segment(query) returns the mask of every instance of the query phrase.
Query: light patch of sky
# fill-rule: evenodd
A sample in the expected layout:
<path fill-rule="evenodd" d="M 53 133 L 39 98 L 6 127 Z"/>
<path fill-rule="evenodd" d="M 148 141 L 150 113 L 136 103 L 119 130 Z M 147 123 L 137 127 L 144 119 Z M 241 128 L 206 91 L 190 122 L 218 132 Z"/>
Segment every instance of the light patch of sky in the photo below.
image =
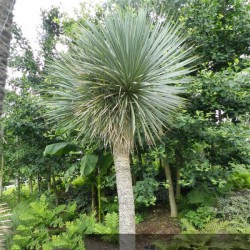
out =
<path fill-rule="evenodd" d="M 24 36 L 29 42 L 32 48 L 35 56 L 39 47 L 38 35 L 42 24 L 41 11 L 42 10 L 50 9 L 52 6 L 59 7 L 61 11 L 65 13 L 70 17 L 77 17 L 76 13 L 79 12 L 81 3 L 85 3 L 87 5 L 92 6 L 96 4 L 105 2 L 107 0 L 16 0 L 13 13 L 14 15 L 14 20 L 21 28 Z M 11 79 L 22 75 L 22 73 L 8 67 L 8 73 L 9 77 L 5 87 L 8 89 L 12 89 L 8 83 Z M 59 48 L 63 50 L 63 47 Z"/>
<path fill-rule="evenodd" d="M 14 21 L 20 26 L 25 37 L 29 40 L 31 45 L 34 49 L 38 49 L 38 34 L 39 28 L 42 24 L 41 13 L 41 9 L 48 9 L 53 6 L 60 7 L 61 10 L 66 13 L 70 16 L 73 17 L 76 10 L 80 10 L 80 3 L 89 3 L 93 4 L 103 2 L 103 0 L 16 0 L 14 8 Z"/>

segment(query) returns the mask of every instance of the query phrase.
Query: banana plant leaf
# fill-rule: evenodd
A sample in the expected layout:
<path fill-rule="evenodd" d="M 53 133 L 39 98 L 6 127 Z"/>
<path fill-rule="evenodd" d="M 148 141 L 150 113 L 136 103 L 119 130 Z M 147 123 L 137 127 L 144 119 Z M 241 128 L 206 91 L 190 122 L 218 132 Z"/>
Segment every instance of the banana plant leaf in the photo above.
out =
<path fill-rule="evenodd" d="M 70 144 L 66 142 L 61 142 L 59 143 L 58 143 L 47 145 L 43 153 L 44 156 L 49 156 L 47 155 L 54 156 L 61 156 L 65 154 L 69 154 L 71 152 L 76 152 L 80 151 L 79 147 L 78 147 L 75 145 Z"/>
<path fill-rule="evenodd" d="M 87 154 L 83 156 L 80 163 L 80 172 L 82 176 L 87 176 L 93 172 L 96 167 L 98 160 L 98 156 L 93 154 Z"/>

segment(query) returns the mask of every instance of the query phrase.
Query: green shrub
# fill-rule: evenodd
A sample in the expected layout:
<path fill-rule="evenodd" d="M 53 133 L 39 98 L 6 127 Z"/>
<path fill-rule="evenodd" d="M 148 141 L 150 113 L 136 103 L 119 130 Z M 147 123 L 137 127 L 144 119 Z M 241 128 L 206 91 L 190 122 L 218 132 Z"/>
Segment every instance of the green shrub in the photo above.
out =
<path fill-rule="evenodd" d="M 213 204 L 215 200 L 215 197 L 203 189 L 199 188 L 196 188 L 192 190 L 187 194 L 188 202 L 193 205 L 198 205 L 198 206 L 202 205 L 206 205 L 209 206 Z"/>
<path fill-rule="evenodd" d="M 135 186 L 134 187 L 135 202 L 135 206 L 140 209 L 151 206 L 151 205 L 155 205 L 156 199 L 155 192 L 157 191 L 159 183 L 158 185 L 158 183 L 155 179 L 147 177 L 142 181 L 137 181 Z"/>
<path fill-rule="evenodd" d="M 115 243 L 118 242 L 118 229 L 119 221 L 118 214 L 114 212 L 113 213 L 109 213 L 105 216 L 104 223 L 98 223 L 95 225 L 94 232 L 98 234 L 103 234 L 102 238 L 104 241 L 111 242 Z"/>
<path fill-rule="evenodd" d="M 71 182 L 74 187 L 81 187 L 85 185 L 85 178 L 81 176 L 78 176 Z"/>
<path fill-rule="evenodd" d="M 186 249 L 199 250 L 207 249 L 221 250 L 225 250 L 229 249 L 236 250 L 249 250 L 249 235 L 240 234 L 235 235 L 236 231 L 234 229 L 236 225 L 232 226 L 233 222 L 227 221 L 219 221 L 218 219 L 214 219 L 205 225 L 203 229 L 198 230 L 189 222 L 185 219 L 182 219 L 182 223 L 185 227 L 185 229 L 181 235 L 175 235 L 171 241 L 167 243 L 161 241 L 157 241 L 154 243 L 157 249 L 164 250 L 182 250 Z M 238 227 L 242 228 L 242 224 L 239 227 Z M 234 235 L 230 234 L 234 232 Z"/>
<path fill-rule="evenodd" d="M 198 162 L 194 159 L 186 164 L 185 168 L 181 168 L 181 177 L 180 184 L 183 186 L 195 187 L 204 186 L 216 189 L 221 188 L 223 188 L 227 183 L 227 179 L 230 173 L 230 171 L 220 165 L 216 165 L 210 164 L 212 163 L 207 160 L 202 160 L 202 162 Z"/>
<path fill-rule="evenodd" d="M 136 214 L 135 219 L 135 223 L 138 224 L 141 222 L 143 222 L 145 219 L 144 215 L 140 213 L 141 214 Z"/>
<path fill-rule="evenodd" d="M 114 199 L 110 200 L 111 201 L 107 200 L 107 202 L 103 203 L 103 211 L 107 213 L 114 213 L 112 212 L 118 213 L 118 197 L 116 196 L 115 195 Z"/>
<path fill-rule="evenodd" d="M 44 244 L 43 245 L 43 249 L 46 250 L 60 249 L 81 250 L 85 250 L 84 243 L 84 235 L 93 233 L 96 220 L 95 221 L 94 215 L 90 216 L 85 215 L 87 214 L 82 214 L 79 218 L 71 222 L 66 222 L 65 227 L 66 227 L 66 231 L 58 235 L 52 235 L 51 240 Z"/>
<path fill-rule="evenodd" d="M 232 172 L 228 179 L 228 185 L 229 185 L 231 189 L 235 190 L 250 189 L 250 174 L 248 165 L 231 163 L 232 171 Z"/>
<path fill-rule="evenodd" d="M 49 240 L 52 235 L 57 234 L 63 231 L 67 219 L 72 218 L 76 208 L 75 204 L 68 205 L 66 208 L 66 205 L 61 205 L 55 208 L 50 208 L 49 204 L 45 195 L 42 195 L 39 200 L 28 203 L 26 202 L 19 205 L 14 209 L 12 217 L 15 233 L 12 239 L 12 249 L 18 246 L 22 249 L 39 249 L 43 244 Z"/>
<path fill-rule="evenodd" d="M 191 225 L 197 229 L 201 229 L 205 227 L 208 222 L 215 218 L 215 213 L 212 207 L 206 206 L 202 206 L 195 210 L 191 210 L 184 214 L 185 215 L 181 218 L 189 222 Z M 181 224 L 181 228 L 185 230 L 185 226 L 182 222 Z M 181 221 L 183 221 L 182 219 Z"/>
<path fill-rule="evenodd" d="M 3 195 L 2 200 L 7 203 L 8 203 L 8 206 L 13 209 L 14 208 L 18 205 L 18 201 L 17 198 L 18 196 L 16 187 L 12 187 L 3 191 Z M 30 194 L 30 191 L 28 186 L 22 185 L 21 191 L 21 195 L 20 198 L 22 202 L 26 201 L 29 202 L 33 201 L 37 199 L 37 193 L 35 192 L 32 194 Z"/>
<path fill-rule="evenodd" d="M 246 189 L 239 191 L 233 192 L 226 196 L 218 199 L 218 203 L 216 208 L 215 210 L 217 214 L 217 216 L 225 220 L 236 221 L 240 223 L 250 223 L 250 198 L 249 200 L 250 194 L 250 189 Z"/>

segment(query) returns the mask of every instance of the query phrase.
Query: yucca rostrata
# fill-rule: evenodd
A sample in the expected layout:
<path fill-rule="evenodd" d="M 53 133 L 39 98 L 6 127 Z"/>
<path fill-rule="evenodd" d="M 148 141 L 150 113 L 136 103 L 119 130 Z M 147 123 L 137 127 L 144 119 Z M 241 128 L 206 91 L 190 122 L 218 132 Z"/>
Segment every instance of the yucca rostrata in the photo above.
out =
<path fill-rule="evenodd" d="M 141 10 L 137 13 L 125 13 L 117 12 L 109 14 L 105 19 L 96 24 L 88 22 L 77 30 L 75 37 L 67 53 L 61 53 L 60 58 L 51 62 L 49 66 L 49 75 L 51 80 L 56 86 L 57 90 L 52 92 L 50 115 L 66 127 L 77 129 L 80 138 L 98 139 L 103 141 L 105 145 L 109 145 L 113 151 L 116 174 L 116 179 L 119 203 L 119 233 L 125 237 L 120 237 L 120 248 L 132 250 L 134 246 L 133 237 L 127 239 L 126 235 L 135 235 L 135 211 L 129 157 L 129 153 L 133 149 L 135 134 L 140 142 L 143 136 L 148 144 L 154 144 L 155 138 L 159 137 L 160 131 L 169 124 L 170 117 L 183 100 L 179 95 L 184 90 L 176 85 L 191 81 L 186 75 L 193 70 L 188 65 L 196 59 L 191 54 L 194 48 L 185 46 L 185 36 L 180 26 L 173 21 L 154 20 L 149 18 L 145 10 Z"/>

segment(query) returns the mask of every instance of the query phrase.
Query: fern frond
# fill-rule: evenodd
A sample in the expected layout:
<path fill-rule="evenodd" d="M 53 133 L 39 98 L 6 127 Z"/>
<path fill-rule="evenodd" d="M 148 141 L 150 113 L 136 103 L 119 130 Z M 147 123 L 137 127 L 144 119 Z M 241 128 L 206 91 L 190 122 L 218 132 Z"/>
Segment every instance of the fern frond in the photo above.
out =
<path fill-rule="evenodd" d="M 183 233 L 186 234 L 198 234 L 199 232 L 187 219 L 183 218 L 181 220 L 182 226 L 183 224 L 184 229 Z"/>
<path fill-rule="evenodd" d="M 216 234 L 227 233 L 226 228 L 227 230 L 227 228 L 230 223 L 231 222 L 225 221 L 219 221 L 218 219 L 214 219 L 212 220 L 202 229 L 201 229 L 200 233 L 203 234 Z"/>

